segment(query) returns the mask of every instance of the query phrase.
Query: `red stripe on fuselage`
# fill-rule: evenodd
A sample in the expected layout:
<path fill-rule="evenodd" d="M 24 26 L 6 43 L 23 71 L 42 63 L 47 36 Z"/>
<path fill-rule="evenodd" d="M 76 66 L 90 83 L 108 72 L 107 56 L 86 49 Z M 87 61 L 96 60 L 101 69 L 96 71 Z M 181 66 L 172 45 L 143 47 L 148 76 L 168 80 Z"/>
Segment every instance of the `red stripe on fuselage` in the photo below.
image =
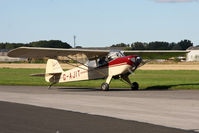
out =
<path fill-rule="evenodd" d="M 138 57 L 136 55 L 132 55 L 132 56 L 121 57 L 116 59 L 109 62 L 108 65 L 109 67 L 113 65 L 125 63 L 129 65 L 133 65 L 135 63 L 131 61 L 131 58 L 136 57 Z"/>
<path fill-rule="evenodd" d="M 110 67 L 122 65 L 127 64 L 132 66 L 132 65 L 135 63 L 131 61 L 131 58 L 136 57 L 138 57 L 136 55 L 132 55 L 132 56 L 121 57 L 111 61 L 106 64 L 103 65 L 98 67 L 99 68 L 104 67 L 108 67 L 106 66 Z"/>
<path fill-rule="evenodd" d="M 88 70 L 81 72 L 82 73 L 80 74 L 85 73 L 89 71 L 93 71 L 97 69 L 103 69 L 109 67 L 115 67 L 123 65 L 130 65 L 131 66 L 135 63 L 131 61 L 131 58 L 136 57 L 138 57 L 136 55 L 132 55 L 132 56 L 121 57 L 111 61 L 108 63 L 93 69 L 94 70 Z"/>

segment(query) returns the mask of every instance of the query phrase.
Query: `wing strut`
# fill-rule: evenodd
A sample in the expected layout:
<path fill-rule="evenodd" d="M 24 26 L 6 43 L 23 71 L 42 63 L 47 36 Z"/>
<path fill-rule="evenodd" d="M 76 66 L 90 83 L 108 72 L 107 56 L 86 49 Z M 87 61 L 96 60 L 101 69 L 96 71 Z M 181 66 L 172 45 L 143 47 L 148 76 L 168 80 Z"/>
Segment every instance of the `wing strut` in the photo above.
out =
<path fill-rule="evenodd" d="M 91 71 L 93 70 L 100 74 L 101 75 L 106 77 L 109 76 L 99 71 L 94 68 L 90 67 L 89 66 L 82 63 L 78 61 L 73 59 L 73 58 L 67 56 L 68 58 L 84 66 L 88 68 L 88 70 L 92 70 Z M 77 65 L 76 67 L 78 67 Z M 80 66 L 79 68 L 81 68 Z M 82 69 L 83 69 L 83 68 L 82 67 Z"/>

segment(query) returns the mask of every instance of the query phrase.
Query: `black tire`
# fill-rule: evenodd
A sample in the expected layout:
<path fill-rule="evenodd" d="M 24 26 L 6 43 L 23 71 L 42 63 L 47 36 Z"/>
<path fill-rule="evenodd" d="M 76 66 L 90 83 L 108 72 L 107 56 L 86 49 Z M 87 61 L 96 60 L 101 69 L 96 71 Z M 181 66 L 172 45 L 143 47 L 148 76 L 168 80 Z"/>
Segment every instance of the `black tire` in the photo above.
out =
<path fill-rule="evenodd" d="M 101 88 L 103 91 L 108 91 L 109 89 L 109 84 L 105 83 L 102 83 Z"/>
<path fill-rule="evenodd" d="M 139 88 L 139 84 L 137 82 L 133 82 L 131 86 L 131 90 L 138 90 Z"/>

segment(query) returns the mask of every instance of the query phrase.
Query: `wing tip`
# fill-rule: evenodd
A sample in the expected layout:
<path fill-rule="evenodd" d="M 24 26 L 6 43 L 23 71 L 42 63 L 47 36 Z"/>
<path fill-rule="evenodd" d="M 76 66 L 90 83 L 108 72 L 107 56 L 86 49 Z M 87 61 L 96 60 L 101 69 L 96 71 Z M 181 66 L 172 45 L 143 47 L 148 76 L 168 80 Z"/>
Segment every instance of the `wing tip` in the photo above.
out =
<path fill-rule="evenodd" d="M 16 52 L 20 49 L 26 48 L 24 47 L 18 47 L 20 48 L 16 48 L 9 51 L 8 52 L 7 56 L 10 57 L 18 57 L 16 54 Z"/>

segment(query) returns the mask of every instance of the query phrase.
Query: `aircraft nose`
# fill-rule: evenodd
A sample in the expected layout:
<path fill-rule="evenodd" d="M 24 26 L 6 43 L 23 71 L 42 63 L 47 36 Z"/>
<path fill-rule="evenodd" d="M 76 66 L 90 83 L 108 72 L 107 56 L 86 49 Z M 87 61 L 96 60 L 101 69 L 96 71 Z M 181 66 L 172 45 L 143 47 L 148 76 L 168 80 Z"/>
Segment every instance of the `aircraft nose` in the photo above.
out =
<path fill-rule="evenodd" d="M 137 66 L 135 67 L 140 66 L 138 65 L 142 62 L 142 58 L 138 56 L 137 57 L 133 57 L 131 58 L 131 62 L 133 62 L 133 66 Z"/>
<path fill-rule="evenodd" d="M 136 59 L 136 64 L 138 65 L 142 62 L 142 58 L 138 56 Z"/>
<path fill-rule="evenodd" d="M 138 56 L 137 56 L 135 60 L 135 63 L 134 63 L 136 67 L 138 67 L 142 61 L 142 58 Z"/>

